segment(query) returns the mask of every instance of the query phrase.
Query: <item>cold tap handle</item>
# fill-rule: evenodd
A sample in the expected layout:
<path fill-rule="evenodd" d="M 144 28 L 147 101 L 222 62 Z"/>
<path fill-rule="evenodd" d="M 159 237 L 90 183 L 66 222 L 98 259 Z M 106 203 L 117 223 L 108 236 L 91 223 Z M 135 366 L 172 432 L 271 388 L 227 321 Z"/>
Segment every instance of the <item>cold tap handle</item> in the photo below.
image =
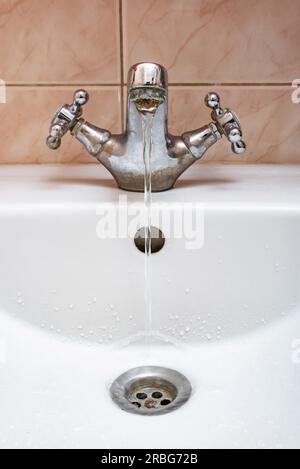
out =
<path fill-rule="evenodd" d="M 240 123 L 235 113 L 227 109 L 223 109 L 220 104 L 220 98 L 218 94 L 213 91 L 206 96 L 205 101 L 206 105 L 213 111 L 211 115 L 213 120 L 216 124 L 221 134 L 225 135 L 231 144 L 231 148 L 234 153 L 239 155 L 244 153 L 246 150 L 246 145 L 242 138 L 242 131 Z"/>

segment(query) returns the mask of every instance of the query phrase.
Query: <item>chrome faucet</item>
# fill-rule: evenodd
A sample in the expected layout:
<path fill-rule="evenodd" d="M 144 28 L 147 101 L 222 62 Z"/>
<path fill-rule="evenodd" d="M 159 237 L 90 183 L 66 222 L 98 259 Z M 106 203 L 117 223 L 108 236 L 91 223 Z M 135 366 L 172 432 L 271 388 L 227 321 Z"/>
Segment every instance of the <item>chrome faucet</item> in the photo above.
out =
<path fill-rule="evenodd" d="M 209 93 L 205 99 L 205 103 L 212 110 L 211 117 L 213 121 L 197 130 L 183 133 L 180 137 L 169 134 L 167 125 L 168 105 L 168 95 L 167 72 L 162 66 L 152 63 L 141 63 L 135 65 L 129 70 L 128 79 L 128 101 L 127 124 L 125 133 L 118 135 L 112 135 L 109 131 L 96 127 L 82 119 L 82 106 L 88 102 L 89 97 L 86 91 L 80 90 L 75 93 L 73 103 L 60 108 L 53 118 L 47 140 L 48 147 L 52 149 L 58 149 L 62 138 L 68 131 L 80 141 L 89 153 L 103 164 L 112 174 L 120 188 L 131 191 L 143 191 L 145 167 L 143 159 L 143 114 L 151 113 L 153 117 L 153 152 L 151 160 L 152 191 L 162 191 L 171 189 L 179 176 L 193 163 L 204 156 L 207 149 L 213 145 L 225 135 L 231 144 L 232 151 L 238 155 L 245 152 L 246 146 L 242 139 L 242 133 L 240 124 L 235 114 L 231 110 L 221 108 L 218 93 Z"/>

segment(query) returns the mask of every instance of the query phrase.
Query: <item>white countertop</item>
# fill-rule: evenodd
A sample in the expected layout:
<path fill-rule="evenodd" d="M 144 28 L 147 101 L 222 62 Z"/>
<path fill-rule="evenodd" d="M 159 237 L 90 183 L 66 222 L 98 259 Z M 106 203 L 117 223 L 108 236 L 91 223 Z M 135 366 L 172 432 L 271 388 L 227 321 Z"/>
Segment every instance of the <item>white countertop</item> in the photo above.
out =
<path fill-rule="evenodd" d="M 166 192 L 153 194 L 153 202 L 201 202 L 207 205 L 215 205 L 219 206 L 247 204 L 296 207 L 300 205 L 300 165 L 211 165 L 195 164 L 180 177 L 174 189 Z M 127 194 L 129 201 L 134 202 L 143 200 L 143 194 L 127 192 L 119 189 L 109 172 L 100 164 L 90 164 L 86 165 L 0 165 L 0 209 L 13 205 L 45 205 L 57 209 L 68 206 L 74 208 L 79 204 L 94 207 L 102 202 L 116 202 L 121 194 Z"/>

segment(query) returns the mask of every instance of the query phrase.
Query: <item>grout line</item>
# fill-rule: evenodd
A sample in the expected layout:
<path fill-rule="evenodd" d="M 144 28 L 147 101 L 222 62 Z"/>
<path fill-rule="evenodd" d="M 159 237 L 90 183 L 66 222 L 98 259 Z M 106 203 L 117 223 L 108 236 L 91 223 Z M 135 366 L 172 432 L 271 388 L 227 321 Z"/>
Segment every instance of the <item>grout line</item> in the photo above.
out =
<path fill-rule="evenodd" d="M 86 86 L 91 87 L 121 87 L 121 91 L 123 94 L 123 88 L 126 88 L 127 84 L 123 83 L 120 86 L 120 83 L 93 83 L 85 82 L 63 83 L 65 82 L 57 83 L 50 82 L 48 83 L 36 83 L 32 82 L 24 83 L 25 82 L 15 83 L 5 82 L 5 86 L 10 87 L 35 87 L 39 88 L 52 87 L 82 87 Z M 169 87 L 189 87 L 189 88 L 213 86 L 228 87 L 291 87 L 293 82 L 270 83 L 217 83 L 206 83 L 169 83 Z"/>
<path fill-rule="evenodd" d="M 120 98 L 121 100 L 121 122 L 122 130 L 124 130 L 125 126 L 124 105 L 124 88 L 122 84 L 124 80 L 124 46 L 123 25 L 123 7 L 122 0 L 119 0 L 119 20 L 120 48 L 120 62 L 121 84 L 121 88 L 120 86 L 121 94 Z"/>
<path fill-rule="evenodd" d="M 251 88 L 268 87 L 272 88 L 281 87 L 292 87 L 292 82 L 283 82 L 281 83 L 169 83 L 169 88 L 177 88 L 181 87 L 185 88 L 189 88 L 212 87 L 220 87 L 235 88 L 233 87 L 239 88 L 246 87 Z M 127 85 L 123 83 L 121 86 L 123 90 Z"/>

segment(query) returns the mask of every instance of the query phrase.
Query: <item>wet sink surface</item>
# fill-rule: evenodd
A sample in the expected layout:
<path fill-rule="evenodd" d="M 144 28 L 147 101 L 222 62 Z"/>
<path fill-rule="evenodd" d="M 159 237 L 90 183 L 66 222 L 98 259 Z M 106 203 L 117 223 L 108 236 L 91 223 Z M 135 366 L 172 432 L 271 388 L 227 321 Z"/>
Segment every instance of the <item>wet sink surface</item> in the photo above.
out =
<path fill-rule="evenodd" d="M 129 203 L 142 201 L 143 194 L 128 194 L 115 188 L 101 166 L 88 165 L 80 167 L 3 167 L 0 171 L 1 188 L 0 219 L 1 236 L 0 335 L 0 447 L 74 447 L 125 448 L 130 446 L 155 448 L 246 447 L 300 447 L 300 412 L 298 402 L 300 382 L 300 364 L 295 363 L 295 348 L 300 335 L 299 297 L 300 285 L 300 257 L 298 243 L 300 232 L 300 170 L 296 167 L 202 167 L 192 168 L 173 191 L 153 196 L 154 201 L 202 203 L 204 214 L 204 243 L 200 249 L 187 250 L 184 239 L 167 239 L 164 249 L 152 256 L 152 295 L 153 327 L 160 337 L 167 337 L 170 342 L 157 338 L 151 347 L 135 337 L 144 329 L 144 258 L 131 239 L 99 239 L 96 234 L 100 205 L 106 202 L 118 203 L 118 195 L 127 194 Z M 142 365 L 157 365 L 177 369 L 190 379 L 194 393 L 186 405 L 171 414 L 148 418 L 122 412 L 111 401 L 108 390 L 112 381 L 125 370 Z"/>

